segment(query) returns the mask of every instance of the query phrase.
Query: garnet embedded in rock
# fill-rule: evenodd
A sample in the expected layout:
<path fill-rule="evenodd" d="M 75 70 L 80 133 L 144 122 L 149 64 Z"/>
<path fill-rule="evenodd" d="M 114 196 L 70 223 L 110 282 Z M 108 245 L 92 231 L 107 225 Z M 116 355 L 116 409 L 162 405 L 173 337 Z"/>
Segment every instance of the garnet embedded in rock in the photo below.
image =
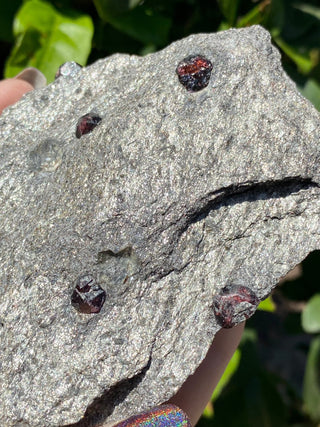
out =
<path fill-rule="evenodd" d="M 230 328 L 250 317 L 255 311 L 259 301 L 255 293 L 245 286 L 231 284 L 222 289 L 221 293 L 215 296 L 214 301 L 214 311 L 217 321 L 224 328 Z"/>
<path fill-rule="evenodd" d="M 86 274 L 78 278 L 76 286 L 71 296 L 71 302 L 74 308 L 80 312 L 86 314 L 99 313 L 104 303 L 106 298 L 106 294 L 104 290 L 97 284 L 94 278 L 91 274 Z"/>
<path fill-rule="evenodd" d="M 211 62 L 206 58 L 200 55 L 191 55 L 182 60 L 178 65 L 176 71 L 178 75 L 180 83 L 189 91 L 195 92 L 204 89 L 208 85 L 210 78 L 211 72 L 213 67 Z"/>
<path fill-rule="evenodd" d="M 89 133 L 100 123 L 102 119 L 99 116 L 91 114 L 87 114 L 83 116 L 78 120 L 78 121 L 76 129 L 76 137 L 80 139 L 82 135 Z"/>

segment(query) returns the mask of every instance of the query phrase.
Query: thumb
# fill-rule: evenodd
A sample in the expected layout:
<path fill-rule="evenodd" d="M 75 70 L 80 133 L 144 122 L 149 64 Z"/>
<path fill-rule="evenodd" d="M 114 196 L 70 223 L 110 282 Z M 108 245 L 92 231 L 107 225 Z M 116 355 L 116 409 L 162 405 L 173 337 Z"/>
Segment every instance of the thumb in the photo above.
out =
<path fill-rule="evenodd" d="M 15 77 L 13 78 L 0 81 L 0 115 L 4 108 L 15 103 L 26 93 L 34 89 L 46 86 L 46 78 L 40 71 L 35 68 L 30 67 L 24 70 Z"/>

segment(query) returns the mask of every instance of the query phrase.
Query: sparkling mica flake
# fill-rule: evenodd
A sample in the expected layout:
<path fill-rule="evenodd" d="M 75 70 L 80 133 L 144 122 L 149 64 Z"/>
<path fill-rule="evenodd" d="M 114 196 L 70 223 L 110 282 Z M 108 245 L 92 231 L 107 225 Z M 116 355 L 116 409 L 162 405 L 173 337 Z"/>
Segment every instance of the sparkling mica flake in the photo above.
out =
<path fill-rule="evenodd" d="M 180 83 L 189 91 L 194 92 L 199 91 L 203 89 L 208 85 L 210 78 L 211 72 L 213 67 L 211 62 L 206 58 L 200 55 L 191 55 L 182 60 L 178 65 L 176 70 Z"/>
<path fill-rule="evenodd" d="M 95 115 L 89 113 L 81 117 L 78 121 L 76 128 L 76 137 L 80 139 L 82 135 L 89 133 L 100 123 L 102 119 L 99 116 Z"/>
<path fill-rule="evenodd" d="M 71 302 L 74 308 L 80 312 L 86 314 L 99 313 L 104 303 L 106 298 L 106 294 L 104 290 L 97 284 L 94 278 L 91 274 L 87 274 L 78 278 L 76 286 L 71 296 Z"/>
<path fill-rule="evenodd" d="M 233 285 L 231 284 L 222 289 L 221 293 L 215 296 L 214 301 L 214 312 L 219 325 L 225 328 L 230 328 L 250 317 L 254 313 L 259 302 L 259 300 L 254 293 L 247 286 Z"/>
<path fill-rule="evenodd" d="M 187 416 L 181 409 L 174 405 L 170 404 L 166 404 L 154 408 L 149 411 L 133 416 L 128 419 L 117 424 L 113 427 L 180 427 L 192 427 L 190 422 Z"/>

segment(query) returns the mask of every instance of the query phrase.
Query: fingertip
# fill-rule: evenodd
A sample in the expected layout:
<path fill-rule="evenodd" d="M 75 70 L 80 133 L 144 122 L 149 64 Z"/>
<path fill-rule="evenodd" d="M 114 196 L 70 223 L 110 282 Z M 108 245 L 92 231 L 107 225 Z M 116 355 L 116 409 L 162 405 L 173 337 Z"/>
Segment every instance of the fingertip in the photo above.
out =
<path fill-rule="evenodd" d="M 0 82 L 0 113 L 2 113 L 3 109 L 15 103 L 26 93 L 34 89 L 32 85 L 28 82 L 24 80 L 16 79 L 7 79 Z"/>
<path fill-rule="evenodd" d="M 193 375 L 189 376 L 177 393 L 168 402 L 178 406 L 188 415 L 193 426 L 197 423 L 203 411 L 220 379 L 240 341 L 245 324 L 245 321 L 230 329 L 221 329 L 216 335 L 210 348 L 209 349 L 205 358 L 195 371 Z"/>

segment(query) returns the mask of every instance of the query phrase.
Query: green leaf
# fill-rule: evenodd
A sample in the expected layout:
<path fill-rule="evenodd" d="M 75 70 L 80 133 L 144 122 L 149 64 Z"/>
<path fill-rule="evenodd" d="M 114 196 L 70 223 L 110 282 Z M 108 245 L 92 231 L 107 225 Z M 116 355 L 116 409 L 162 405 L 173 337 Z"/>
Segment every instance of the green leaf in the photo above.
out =
<path fill-rule="evenodd" d="M 285 9 L 284 0 L 278 0 L 274 1 L 263 1 L 256 6 L 243 16 L 239 17 L 237 24 L 239 28 L 258 24 L 262 25 L 270 31 L 274 31 L 280 33 L 283 27 L 285 18 Z"/>
<path fill-rule="evenodd" d="M 267 7 L 265 17 L 263 24 L 270 32 L 276 32 L 279 34 L 281 33 L 285 24 L 286 14 L 286 0 L 278 0 L 276 1 L 271 1 L 271 5 Z"/>
<path fill-rule="evenodd" d="M 264 370 L 261 364 L 257 349 L 257 335 L 255 331 L 246 328 L 240 346 L 241 354 L 241 358 L 239 366 L 227 385 L 224 388 L 216 400 L 214 406 L 214 427 L 234 426 L 257 427 L 255 426 L 268 427 L 273 426 L 282 427 L 286 426 L 287 411 L 284 400 L 278 390 L 282 385 L 280 379 L 271 373 Z"/>
<path fill-rule="evenodd" d="M 146 45 L 140 50 L 139 55 L 142 56 L 143 56 L 156 52 L 156 46 L 152 44 L 148 45 Z"/>
<path fill-rule="evenodd" d="M 304 53 L 286 43 L 280 36 L 276 36 L 273 38 L 276 43 L 282 50 L 298 67 L 298 68 L 302 73 L 307 74 L 311 71 L 314 66 L 313 62 L 310 56 L 309 52 Z"/>
<path fill-rule="evenodd" d="M 315 333 L 320 332 L 320 294 L 317 294 L 309 300 L 308 304 L 307 304 L 302 313 L 302 325 L 304 330 L 309 333 Z"/>
<path fill-rule="evenodd" d="M 241 353 L 239 349 L 237 349 L 228 364 L 228 365 L 221 378 L 212 395 L 211 401 L 215 401 L 217 399 L 223 389 L 229 382 L 231 378 L 237 369 L 239 365 L 241 356 Z"/>
<path fill-rule="evenodd" d="M 298 83 L 298 88 L 302 95 L 304 96 L 312 102 L 316 109 L 317 108 L 320 112 L 320 87 L 319 83 L 315 80 L 313 79 L 309 79 L 304 83 L 306 84 L 300 85 Z"/>
<path fill-rule="evenodd" d="M 213 409 L 212 405 L 209 401 L 208 403 L 204 410 L 202 415 L 203 417 L 208 419 L 213 417 L 214 412 Z"/>
<path fill-rule="evenodd" d="M 218 4 L 221 11 L 224 16 L 227 20 L 228 24 L 232 27 L 235 23 L 237 12 L 239 1 L 240 0 L 218 0 Z"/>
<path fill-rule="evenodd" d="M 305 408 L 308 414 L 314 422 L 319 423 L 320 421 L 320 336 L 312 340 L 309 352 L 307 362 L 304 380 L 303 393 L 303 397 Z"/>
<path fill-rule="evenodd" d="M 294 4 L 293 7 L 318 19 L 320 19 L 320 8 L 317 7 L 306 3 L 297 3 L 299 4 Z"/>
<path fill-rule="evenodd" d="M 271 296 L 260 302 L 257 309 L 260 310 L 270 312 L 274 312 L 276 308 L 274 303 L 271 297 Z"/>
<path fill-rule="evenodd" d="M 169 32 L 171 25 L 171 20 L 163 16 L 154 10 L 144 6 L 140 6 L 118 15 L 110 15 L 100 11 L 100 9 L 96 6 L 101 18 L 109 22 L 112 26 L 146 45 L 152 45 L 161 46 L 167 43 Z M 99 0 L 95 0 L 96 4 Z"/>
<path fill-rule="evenodd" d="M 277 380 L 271 375 L 265 372 L 258 376 L 250 379 L 244 391 L 245 410 L 244 415 L 245 425 L 266 427 L 273 426 L 283 427 L 287 425 L 286 420 L 286 408 L 278 389 Z"/>
<path fill-rule="evenodd" d="M 227 30 L 231 27 L 230 24 L 224 21 L 222 21 L 219 26 L 217 30 L 218 31 L 223 31 Z"/>
<path fill-rule="evenodd" d="M 35 67 L 42 71 L 49 81 L 53 80 L 57 68 L 63 63 L 67 61 L 75 61 L 85 66 L 91 47 L 91 42 L 93 34 L 93 23 L 89 16 L 76 13 L 67 15 L 59 12 L 49 3 L 39 0 L 31 0 L 24 3 L 15 18 L 14 25 L 15 44 L 6 65 L 5 72 L 5 77 L 13 77 L 23 69 L 29 66 Z"/>
<path fill-rule="evenodd" d="M 94 3 L 100 17 L 107 22 L 111 20 L 115 16 L 121 14 L 130 10 L 136 7 L 142 0 L 94 0 Z"/>
<path fill-rule="evenodd" d="M 265 7 L 259 4 L 252 9 L 245 15 L 239 18 L 236 26 L 239 28 L 253 25 L 257 25 L 261 23 L 265 17 Z M 267 2 L 266 6 L 269 6 Z"/>

